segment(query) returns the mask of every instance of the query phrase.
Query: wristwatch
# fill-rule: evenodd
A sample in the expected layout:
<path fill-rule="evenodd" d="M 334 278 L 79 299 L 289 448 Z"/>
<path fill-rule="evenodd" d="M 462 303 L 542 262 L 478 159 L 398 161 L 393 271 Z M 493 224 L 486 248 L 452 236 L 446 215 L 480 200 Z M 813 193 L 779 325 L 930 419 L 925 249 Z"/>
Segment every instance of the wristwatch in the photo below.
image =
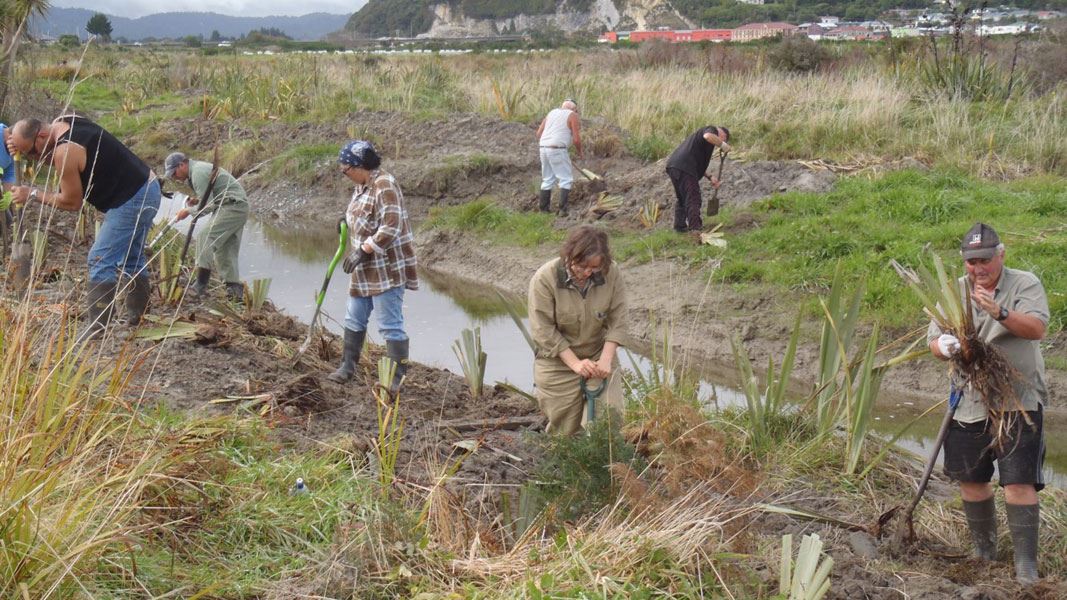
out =
<path fill-rule="evenodd" d="M 31 188 L 31 190 L 28 196 L 28 199 L 32 201 L 37 201 L 39 198 L 38 188 Z"/>
<path fill-rule="evenodd" d="M 999 322 L 1003 321 L 1008 318 L 1009 312 L 1007 308 L 1001 306 L 999 314 L 994 319 Z"/>

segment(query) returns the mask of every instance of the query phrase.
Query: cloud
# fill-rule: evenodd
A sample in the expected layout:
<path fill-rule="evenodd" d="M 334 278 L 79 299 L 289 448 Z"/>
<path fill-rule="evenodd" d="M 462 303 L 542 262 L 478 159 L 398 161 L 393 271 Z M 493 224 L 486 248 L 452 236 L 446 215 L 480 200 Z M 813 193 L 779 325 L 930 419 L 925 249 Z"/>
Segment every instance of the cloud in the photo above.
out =
<path fill-rule="evenodd" d="M 252 17 L 276 15 L 301 15 L 316 12 L 325 12 L 339 14 L 351 14 L 362 4 L 356 0 L 301 0 L 297 2 L 290 0 L 173 0 L 164 3 L 157 0 L 53 0 L 52 5 L 57 7 L 89 9 L 113 15 L 134 18 L 161 12 L 213 12 L 227 15 Z"/>

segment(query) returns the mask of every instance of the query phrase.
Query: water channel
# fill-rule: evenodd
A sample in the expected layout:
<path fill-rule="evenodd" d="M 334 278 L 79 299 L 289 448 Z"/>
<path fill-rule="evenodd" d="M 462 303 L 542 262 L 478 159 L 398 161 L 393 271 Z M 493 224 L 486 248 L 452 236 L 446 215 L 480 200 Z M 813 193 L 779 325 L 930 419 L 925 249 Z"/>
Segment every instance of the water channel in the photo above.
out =
<path fill-rule="evenodd" d="M 504 301 L 491 289 L 492 281 L 479 285 L 464 281 L 455 281 L 429 271 L 422 271 L 419 291 L 405 293 L 404 315 L 411 342 L 411 360 L 459 373 L 463 372 L 451 346 L 463 329 L 480 327 L 483 349 L 487 353 L 486 384 L 502 380 L 532 392 L 532 357 L 528 345 L 508 313 Z M 250 221 L 244 231 L 240 262 L 243 280 L 271 278 L 270 300 L 280 310 L 306 323 L 314 311 L 314 296 L 321 287 L 326 267 L 337 248 L 337 234 L 331 226 L 319 230 L 286 228 L 282 222 Z M 709 365 L 698 370 L 700 398 L 720 406 L 744 406 L 744 398 L 736 386 L 737 377 L 731 366 Z M 1045 415 L 1047 455 L 1045 465 L 1046 482 L 1067 489 L 1067 436 L 1055 433 L 1067 430 L 1067 415 Z M 929 407 L 927 401 L 895 397 L 883 391 L 875 417 L 875 430 L 889 438 Z M 347 296 L 347 278 L 338 266 L 323 305 L 323 322 L 330 330 L 340 334 Z M 936 411 L 913 425 L 897 444 L 925 458 L 944 414 Z M 165 198 L 157 220 L 169 220 L 179 207 Z M 653 365 L 648 358 L 631 352 L 637 368 L 646 371 Z M 370 336 L 374 342 L 381 343 L 372 317 Z M 624 368 L 630 368 L 632 362 L 624 355 L 621 360 Z M 208 222 L 202 219 L 196 227 L 204 227 Z M 178 226 L 185 232 L 188 220 Z"/>

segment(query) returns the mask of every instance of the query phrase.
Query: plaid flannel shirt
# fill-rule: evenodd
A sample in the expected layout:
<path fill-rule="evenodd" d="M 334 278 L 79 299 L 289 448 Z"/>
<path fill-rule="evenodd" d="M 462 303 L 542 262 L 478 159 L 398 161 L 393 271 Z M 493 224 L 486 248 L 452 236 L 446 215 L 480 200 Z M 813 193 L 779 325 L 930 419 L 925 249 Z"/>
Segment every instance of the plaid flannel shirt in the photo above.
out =
<path fill-rule="evenodd" d="M 365 243 L 373 248 L 373 255 L 358 266 L 351 275 L 350 295 L 357 297 L 375 296 L 395 287 L 403 286 L 410 290 L 418 290 L 418 283 L 413 235 L 401 191 L 392 175 L 382 170 L 371 172 L 369 184 L 356 187 L 347 209 L 346 216 L 350 234 L 350 251 L 357 251 Z"/>

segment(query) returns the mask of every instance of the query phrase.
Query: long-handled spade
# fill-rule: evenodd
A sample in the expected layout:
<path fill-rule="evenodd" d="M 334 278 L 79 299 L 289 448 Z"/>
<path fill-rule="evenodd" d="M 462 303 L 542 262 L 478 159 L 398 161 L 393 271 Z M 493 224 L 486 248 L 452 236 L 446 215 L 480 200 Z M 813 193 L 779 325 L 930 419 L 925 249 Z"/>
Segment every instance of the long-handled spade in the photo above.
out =
<path fill-rule="evenodd" d="M 12 218 L 12 244 L 11 248 L 12 278 L 15 289 L 21 289 L 29 284 L 33 263 L 33 252 L 25 230 L 25 204 L 17 207 Z M 14 157 L 14 164 L 17 186 L 23 186 L 24 166 L 20 157 L 17 153 Z"/>
<path fill-rule="evenodd" d="M 903 524 L 896 530 L 892 542 L 894 549 L 901 550 L 916 540 L 913 523 L 913 514 L 926 489 L 938 456 L 939 455 L 956 410 L 963 395 L 963 390 L 956 387 L 955 383 L 952 384 L 946 412 L 926 465 L 915 496 L 904 514 Z M 897 508 L 893 508 L 882 518 L 887 520 Z"/>
<path fill-rule="evenodd" d="M 712 195 L 708 202 L 706 210 L 706 216 L 713 216 L 718 214 L 720 206 L 718 195 L 722 180 L 721 180 L 726 154 L 720 147 L 719 152 L 720 161 L 716 178 L 720 182 L 720 187 L 714 187 Z"/>
<path fill-rule="evenodd" d="M 580 380 L 580 386 L 586 400 L 586 419 L 588 424 L 592 424 L 596 417 L 596 407 L 597 401 L 607 387 L 608 379 L 602 379 L 600 385 L 592 388 L 587 386 L 588 381 L 584 376 Z"/>
<path fill-rule="evenodd" d="M 339 244 L 334 256 L 328 266 L 322 286 L 316 297 L 316 306 L 312 317 L 308 324 L 308 330 L 307 337 L 297 351 L 292 364 L 295 367 L 311 345 L 314 334 L 315 326 L 319 319 L 323 302 L 333 273 L 337 265 L 343 258 L 347 249 L 348 237 L 348 230 L 347 223 L 342 220 L 339 224 Z"/>

